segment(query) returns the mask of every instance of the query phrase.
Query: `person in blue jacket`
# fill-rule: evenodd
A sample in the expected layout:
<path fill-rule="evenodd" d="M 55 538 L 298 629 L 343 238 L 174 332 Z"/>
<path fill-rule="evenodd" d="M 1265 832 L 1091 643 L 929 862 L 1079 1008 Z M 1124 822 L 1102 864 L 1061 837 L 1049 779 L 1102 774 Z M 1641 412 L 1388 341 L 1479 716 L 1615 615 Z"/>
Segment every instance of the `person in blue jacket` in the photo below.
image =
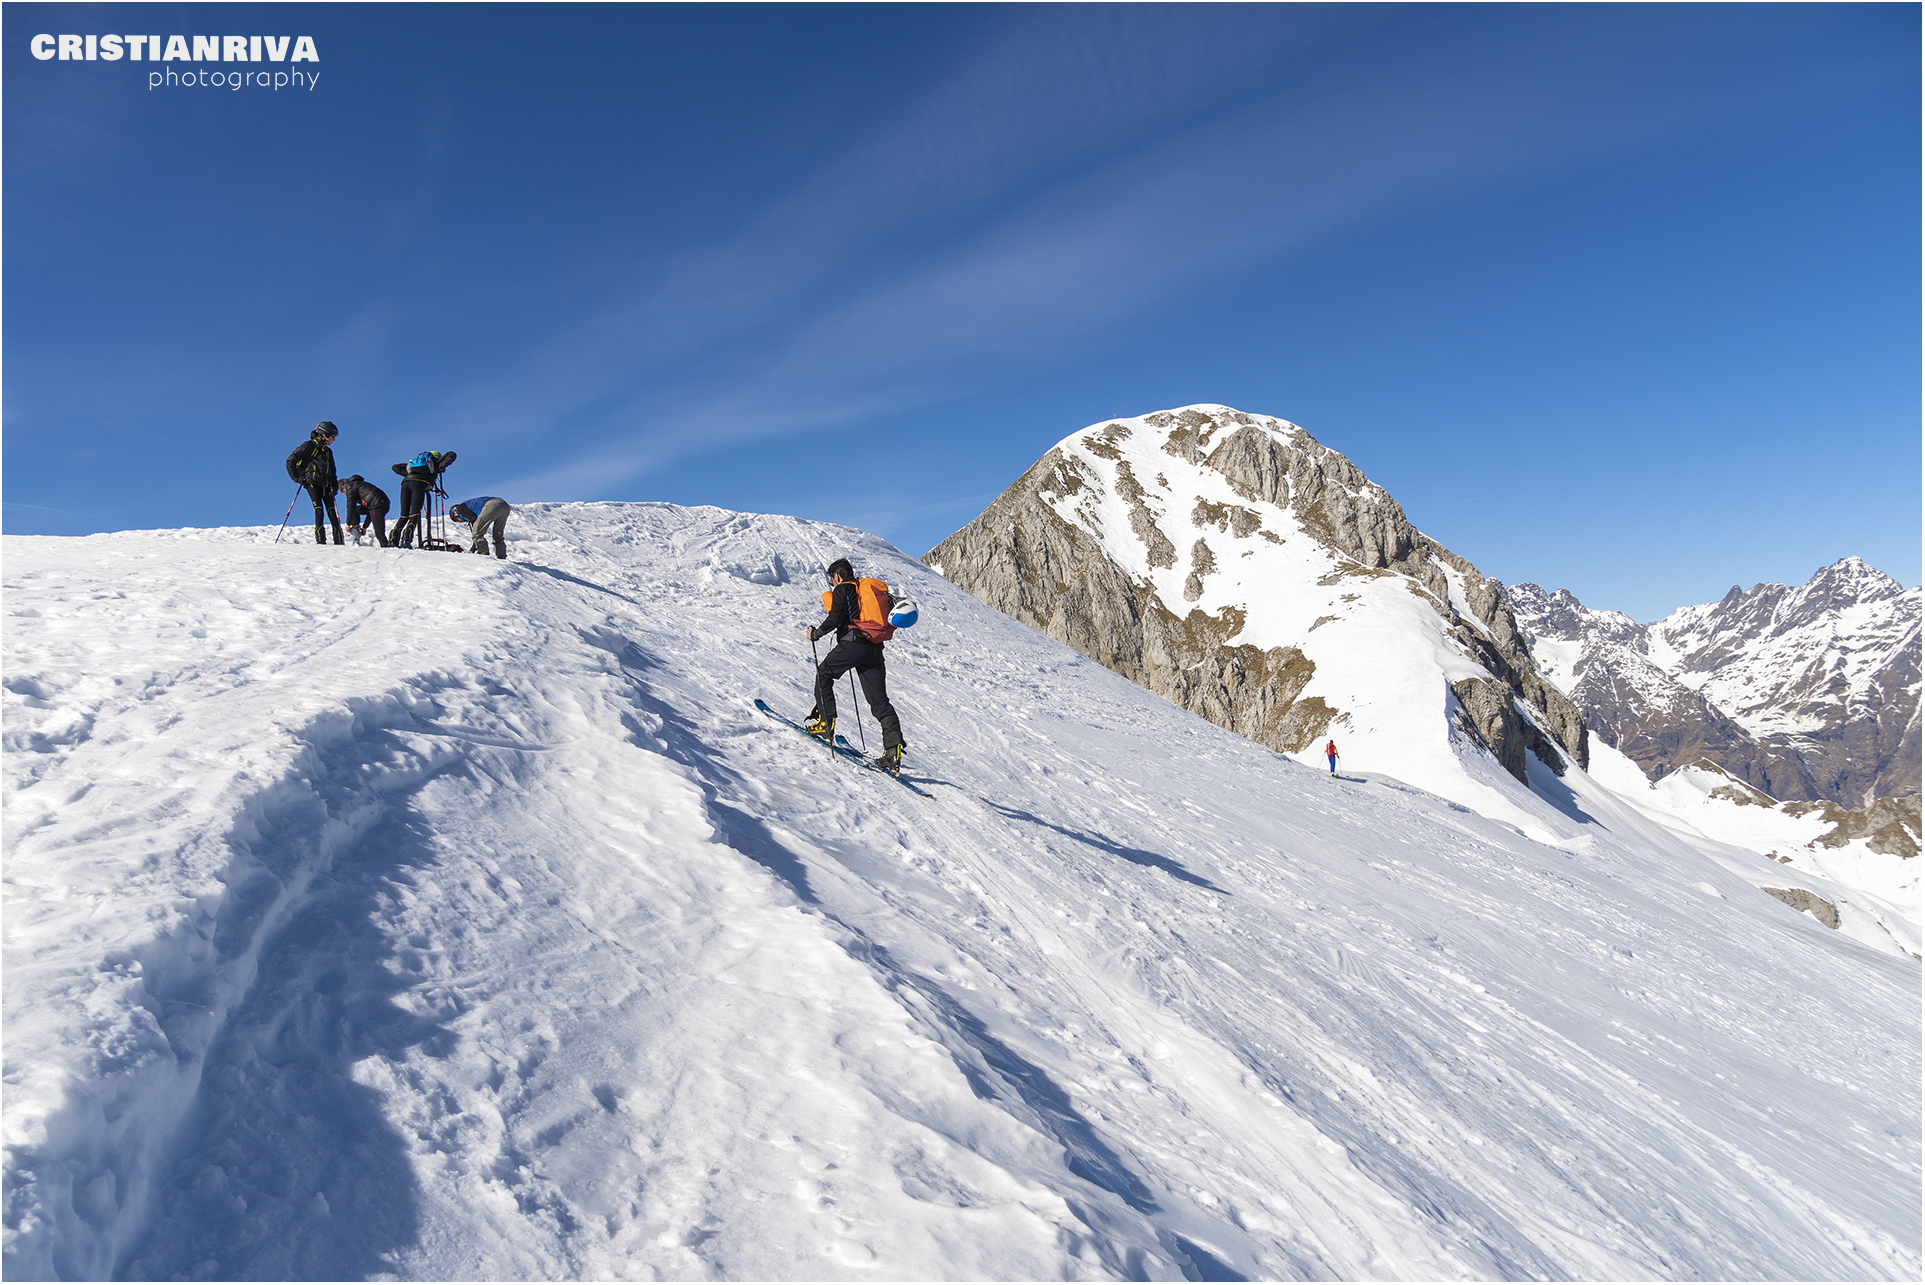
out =
<path fill-rule="evenodd" d="M 484 553 L 487 539 L 491 533 L 494 555 L 499 559 L 506 559 L 505 542 L 505 523 L 512 508 L 499 497 L 485 496 L 462 501 L 451 507 L 448 514 L 456 520 L 470 525 L 472 533 L 471 553 Z"/>

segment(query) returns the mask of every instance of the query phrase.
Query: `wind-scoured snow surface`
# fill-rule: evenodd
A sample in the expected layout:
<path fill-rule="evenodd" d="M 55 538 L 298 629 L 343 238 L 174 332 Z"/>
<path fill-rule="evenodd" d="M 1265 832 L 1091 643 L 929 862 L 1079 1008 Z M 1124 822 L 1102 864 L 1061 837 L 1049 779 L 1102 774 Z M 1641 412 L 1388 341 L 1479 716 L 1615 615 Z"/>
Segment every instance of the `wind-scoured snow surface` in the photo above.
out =
<path fill-rule="evenodd" d="M 280 544 L 251 529 L 6 540 L 5 1270 L 8 1277 L 609 1278 L 1918 1278 L 1920 1261 L 1919 965 L 1813 921 L 1759 891 L 1773 863 L 1690 847 L 1572 771 L 1560 811 L 1488 769 L 1550 843 L 1349 762 L 1362 781 L 1336 781 L 1216 728 L 983 607 L 892 547 L 845 528 L 707 509 L 608 504 L 523 506 L 510 521 L 512 560 Z M 890 683 L 925 799 L 840 761 L 750 707 L 805 713 L 820 566 L 842 554 L 919 599 L 922 622 L 890 645 Z"/>

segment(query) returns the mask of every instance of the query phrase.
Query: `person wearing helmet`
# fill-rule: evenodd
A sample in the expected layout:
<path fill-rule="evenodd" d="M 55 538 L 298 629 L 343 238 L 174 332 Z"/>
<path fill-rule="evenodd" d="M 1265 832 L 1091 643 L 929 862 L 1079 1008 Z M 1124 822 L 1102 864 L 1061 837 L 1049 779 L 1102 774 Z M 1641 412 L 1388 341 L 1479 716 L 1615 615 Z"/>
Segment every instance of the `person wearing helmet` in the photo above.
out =
<path fill-rule="evenodd" d="M 344 545 L 341 519 L 336 509 L 337 476 L 331 446 L 337 436 L 336 425 L 325 420 L 318 423 L 307 441 L 298 446 L 287 458 L 286 465 L 289 477 L 307 490 L 313 502 L 315 539 L 318 544 L 327 544 L 323 524 L 323 511 L 331 521 L 334 545 Z"/>
<path fill-rule="evenodd" d="M 806 722 L 807 731 L 833 744 L 837 709 L 834 684 L 843 674 L 854 670 L 882 732 L 883 752 L 876 765 L 893 774 L 899 772 L 905 747 L 898 716 L 887 695 L 884 643 L 871 641 L 855 628 L 861 617 L 856 578 L 848 559 L 838 559 L 825 570 L 830 588 L 827 615 L 820 625 L 804 629 L 811 641 L 834 634 L 836 645 L 817 667 L 815 686 L 816 707 Z"/>
<path fill-rule="evenodd" d="M 401 490 L 401 516 L 395 528 L 391 541 L 395 547 L 408 547 L 417 534 L 424 541 L 428 536 L 423 515 L 428 495 L 438 486 L 440 476 L 456 459 L 456 452 L 423 451 L 406 463 L 395 464 L 392 470 L 403 478 Z"/>
<path fill-rule="evenodd" d="M 390 547 L 386 529 L 386 516 L 390 507 L 390 500 L 386 493 L 357 474 L 340 482 L 339 486 L 346 506 L 349 531 L 358 536 L 364 530 L 371 531 L 380 547 Z"/>

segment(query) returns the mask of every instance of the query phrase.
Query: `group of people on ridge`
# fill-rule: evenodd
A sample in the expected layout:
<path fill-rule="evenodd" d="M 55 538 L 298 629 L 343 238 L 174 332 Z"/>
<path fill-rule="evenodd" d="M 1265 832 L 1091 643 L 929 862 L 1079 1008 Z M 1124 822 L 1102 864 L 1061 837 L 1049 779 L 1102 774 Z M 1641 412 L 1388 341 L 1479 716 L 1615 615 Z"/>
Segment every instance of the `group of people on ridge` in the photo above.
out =
<path fill-rule="evenodd" d="M 837 645 L 817 665 L 814 708 L 806 721 L 806 730 L 833 746 L 837 709 L 834 685 L 844 674 L 854 672 L 881 730 L 884 749 L 875 766 L 897 775 L 906 749 L 899 718 L 887 694 L 884 645 L 896 628 L 890 622 L 891 600 L 883 581 L 857 578 L 848 559 L 837 559 L 825 570 L 830 588 L 821 596 L 826 615 L 819 625 L 804 628 L 810 642 L 833 636 Z M 425 452 L 392 469 L 401 476 L 401 513 L 390 535 L 385 522 L 391 505 L 388 495 L 359 474 L 337 479 L 332 447 L 339 434 L 334 423 L 323 420 L 287 458 L 288 476 L 308 491 L 313 504 L 315 541 L 325 546 L 330 523 L 334 545 L 345 544 L 342 519 L 335 506 L 337 493 L 346 499 L 349 532 L 371 532 L 381 547 L 408 547 L 416 538 L 427 539 L 424 525 L 428 497 L 438 490 L 441 476 L 457 457 L 454 452 Z M 483 496 L 450 505 L 448 515 L 470 526 L 472 553 L 483 553 L 490 539 L 496 558 L 506 558 L 504 533 L 511 506 L 498 497 Z"/>
<path fill-rule="evenodd" d="M 456 461 L 456 452 L 426 451 L 391 468 L 401 477 L 401 512 L 390 534 L 386 520 L 391 504 L 388 494 L 358 474 L 338 479 L 332 446 L 339 434 L 333 422 L 323 420 L 286 459 L 288 476 L 308 492 L 313 503 L 316 544 L 327 544 L 324 517 L 332 528 L 333 544 L 345 544 L 342 518 L 336 507 L 337 495 L 345 499 L 349 530 L 358 540 L 363 533 L 370 533 L 381 547 L 426 547 L 428 496 L 440 493 L 440 476 Z M 505 524 L 512 508 L 500 497 L 482 496 L 452 504 L 447 515 L 471 528 L 471 553 L 485 553 L 491 536 L 494 557 L 506 559 Z"/>

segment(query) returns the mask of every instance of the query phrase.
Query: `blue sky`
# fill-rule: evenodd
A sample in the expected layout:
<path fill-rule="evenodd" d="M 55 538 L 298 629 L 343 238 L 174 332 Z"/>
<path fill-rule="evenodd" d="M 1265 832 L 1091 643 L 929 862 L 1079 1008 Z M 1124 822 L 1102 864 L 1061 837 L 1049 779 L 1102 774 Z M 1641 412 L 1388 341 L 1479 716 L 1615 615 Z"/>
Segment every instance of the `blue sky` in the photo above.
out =
<path fill-rule="evenodd" d="M 1764 579 L 1792 582 L 1849 553 L 1917 585 L 1920 559 L 1919 8 L 1910 5 L 924 6 L 12 5 L 4 6 L 4 525 L 13 534 L 278 522 L 290 496 L 280 461 L 320 417 L 341 425 L 340 462 L 373 478 L 421 448 L 459 450 L 451 489 L 527 499 L 658 499 L 849 521 L 919 554 L 971 518 L 1053 443 L 1089 422 L 1207 400 L 1295 420 L 1388 488 L 1422 529 L 1504 581 L 1533 580 L 1645 619 Z M 276 70 L 278 65 L 36 60 L 35 34 L 311 35 L 313 89 L 148 86 L 155 71 Z"/>

